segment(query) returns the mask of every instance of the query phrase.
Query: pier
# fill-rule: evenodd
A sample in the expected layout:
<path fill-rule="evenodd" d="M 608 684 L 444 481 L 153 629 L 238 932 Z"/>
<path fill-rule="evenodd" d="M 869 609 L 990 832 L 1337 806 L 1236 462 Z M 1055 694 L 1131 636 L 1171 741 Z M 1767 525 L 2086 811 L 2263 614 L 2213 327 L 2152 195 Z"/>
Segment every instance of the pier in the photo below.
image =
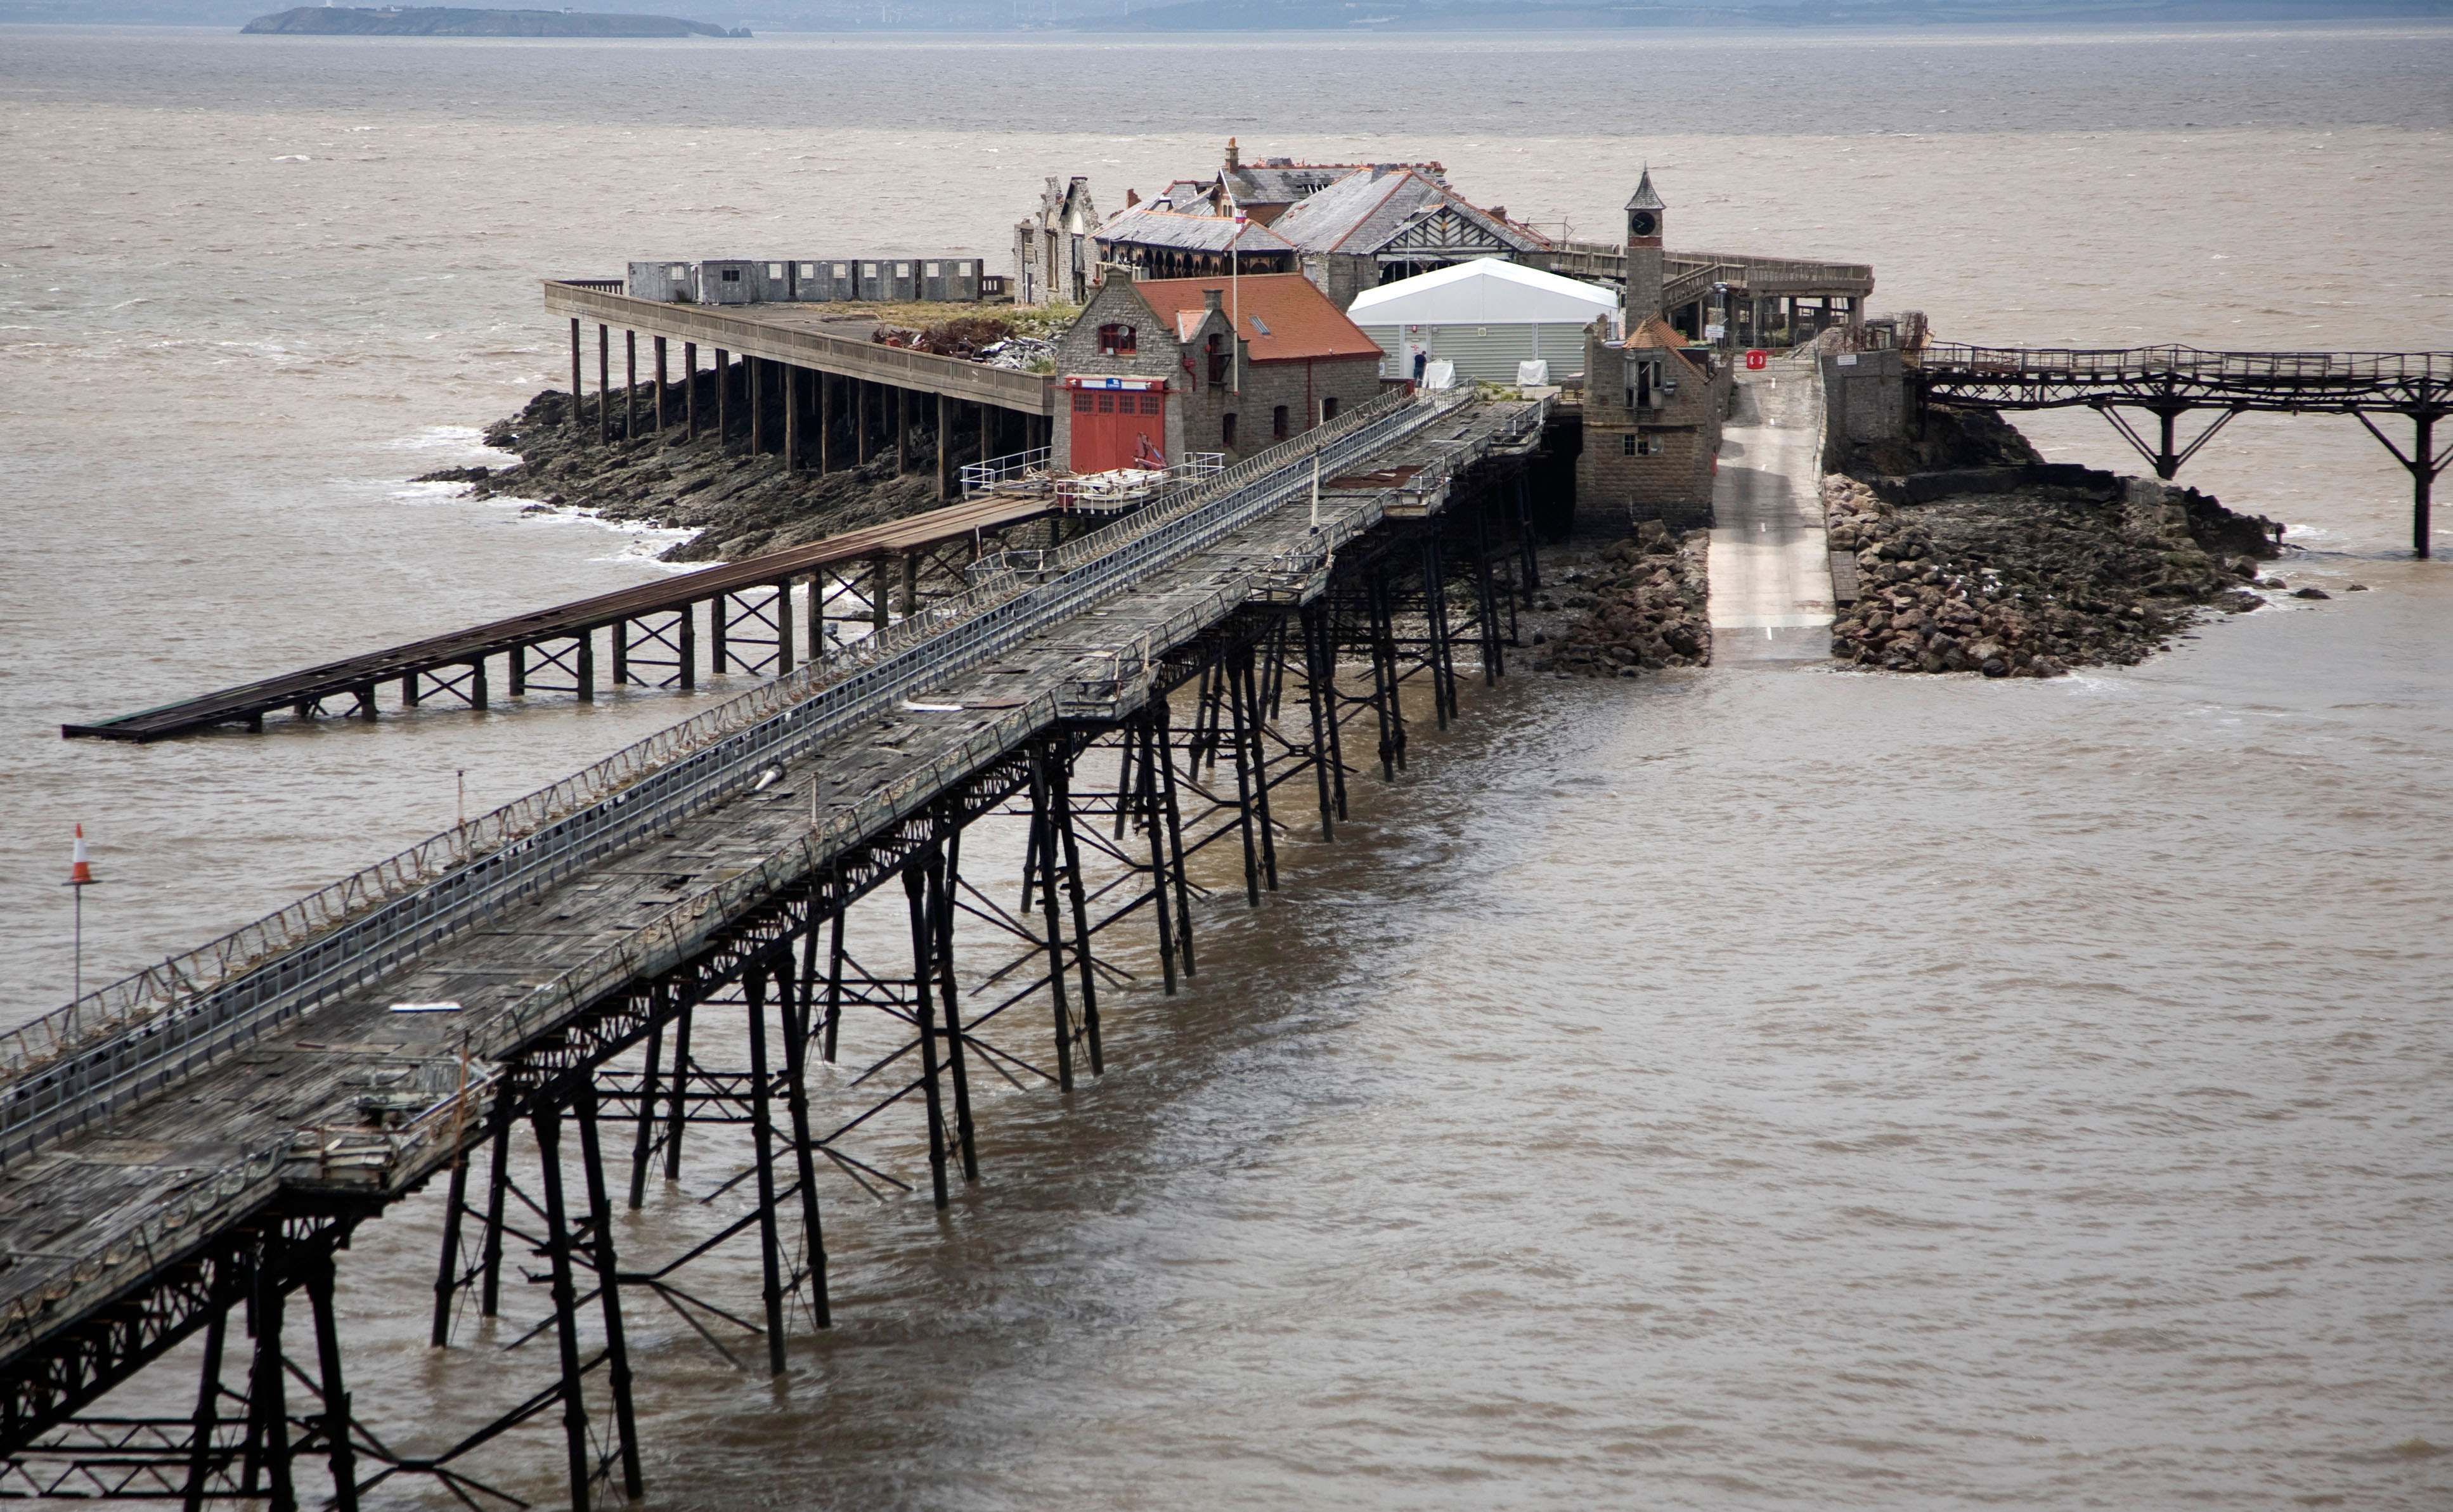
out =
<path fill-rule="evenodd" d="M 619 280 L 547 280 L 545 308 L 568 321 L 573 428 L 585 431 L 588 327 L 594 326 L 595 430 L 610 440 L 618 391 L 625 437 L 640 435 L 645 425 L 692 441 L 707 424 L 728 440 L 738 434 L 753 452 L 780 452 L 788 468 L 829 471 L 867 462 L 885 444 L 899 449 L 907 471 L 914 428 L 933 425 L 941 443 L 967 419 L 978 428 L 983 458 L 1045 445 L 1055 394 L 1049 377 L 870 341 L 874 320 L 845 319 L 825 304 L 691 305 L 631 297 Z M 717 413 L 700 414 L 695 378 L 702 347 L 717 371 Z M 650 413 L 640 407 L 640 336 L 646 335 L 652 385 Z M 945 461 L 951 448 L 939 445 L 939 497 L 950 497 L 955 482 Z M 683 413 L 672 414 L 668 364 L 678 359 Z M 737 386 L 748 396 L 747 412 L 736 425 L 728 399 Z M 621 332 L 622 383 L 615 384 L 613 333 Z M 737 362 L 742 382 L 733 385 L 725 370 Z M 780 426 L 768 422 L 769 408 L 780 410 Z"/>
<path fill-rule="evenodd" d="M 1920 400 L 2001 411 L 2089 407 L 2102 414 L 2166 482 L 2235 417 L 2245 412 L 2348 414 L 2368 429 L 2413 479 L 2413 553 L 2429 558 L 2433 481 L 2453 459 L 2453 448 L 2437 443 L 2434 427 L 2453 411 L 2453 352 L 2225 352 L 2173 346 L 2141 348 L 2045 349 L 1935 345 L 1912 353 L 1905 372 Z M 2403 416 L 2413 424 L 2412 446 L 2405 451 L 2371 417 Z M 2176 432 L 2182 417 L 2197 410 L 2212 411 L 2212 420 L 2184 445 Z M 2154 421 L 2154 435 L 2144 435 L 2122 411 L 2138 410 Z"/>
<path fill-rule="evenodd" d="M 1302 828 L 1334 839 L 1354 784 L 1405 779 L 1410 720 L 1454 721 L 1465 679 L 1504 676 L 1515 608 L 1536 587 L 1526 469 L 1543 443 L 1547 402 L 1394 393 L 1051 549 L 987 559 L 967 587 L 574 777 L 363 872 L 273 916 L 0 1037 L 0 1496 L 357 1502 L 395 1477 L 423 1477 L 471 1506 L 525 1504 L 485 1479 L 485 1446 L 531 1423 L 561 1434 L 574 1507 L 643 1495 L 630 1319 L 662 1308 L 733 1364 L 784 1374 L 792 1333 L 831 1324 L 826 1207 L 926 1191 L 938 1206 L 997 1156 L 977 1086 L 1072 1088 L 1110 1069 L 1101 1020 L 1196 975 L 1199 921 L 1279 885 L 1279 838 Z M 354 1411 L 333 1282 L 352 1234 L 430 1183 L 445 1203 L 431 1342 L 506 1311 L 505 1268 L 535 1269 L 548 1314 L 504 1349 L 536 1389 L 496 1420 L 442 1442 L 394 1442 Z M 718 1180 L 701 1233 L 670 1253 L 618 1252 L 614 1208 L 682 1174 L 692 1150 Z M 197 1340 L 192 1412 L 160 1418 L 108 1415 L 110 1392 Z M 755 1296 L 708 1296 L 688 1267 L 717 1250 L 756 1255 Z M 1019 879 L 977 863 L 989 823 L 1020 843 Z"/>
<path fill-rule="evenodd" d="M 233 724 L 261 733 L 267 714 L 286 710 L 304 722 L 337 714 L 370 720 L 379 716 L 379 693 L 389 687 L 403 709 L 440 700 L 476 710 L 489 709 L 497 688 L 511 696 L 555 691 L 591 702 L 602 686 L 695 689 L 701 673 L 789 674 L 796 666 L 796 642 L 806 633 L 801 661 L 816 660 L 843 640 L 838 625 L 884 627 L 897 612 L 910 614 L 927 589 L 961 581 L 969 565 L 1014 527 L 1063 512 L 1067 502 L 1053 495 L 991 495 L 780 551 L 351 657 L 93 724 L 63 726 L 63 736 L 146 743 Z"/>

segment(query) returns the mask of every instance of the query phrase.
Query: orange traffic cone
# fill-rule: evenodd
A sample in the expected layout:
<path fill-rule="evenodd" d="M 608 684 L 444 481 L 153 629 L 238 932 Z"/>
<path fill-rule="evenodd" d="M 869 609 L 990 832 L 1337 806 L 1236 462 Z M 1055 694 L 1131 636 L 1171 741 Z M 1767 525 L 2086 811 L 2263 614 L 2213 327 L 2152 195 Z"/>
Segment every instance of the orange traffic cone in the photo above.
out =
<path fill-rule="evenodd" d="M 67 885 L 81 886 L 91 885 L 95 882 L 90 870 L 86 841 L 80 824 L 75 826 L 75 836 L 73 845 L 71 876 Z"/>

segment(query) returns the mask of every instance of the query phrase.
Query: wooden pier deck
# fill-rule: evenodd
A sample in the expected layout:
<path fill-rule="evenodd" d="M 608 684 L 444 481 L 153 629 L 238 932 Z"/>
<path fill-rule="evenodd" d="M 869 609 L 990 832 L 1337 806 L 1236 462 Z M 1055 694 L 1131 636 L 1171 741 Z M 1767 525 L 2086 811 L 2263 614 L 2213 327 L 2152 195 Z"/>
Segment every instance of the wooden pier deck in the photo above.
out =
<path fill-rule="evenodd" d="M 1391 529 L 1420 536 L 1428 666 L 1446 656 L 1448 591 L 1436 543 L 1451 498 L 1484 465 L 1540 446 L 1543 403 L 1389 400 L 1220 480 L 1210 497 L 1112 525 L 974 603 L 947 631 L 969 647 L 919 680 L 804 677 L 811 702 L 851 699 L 819 736 L 735 737 L 709 794 L 651 822 L 643 839 L 500 897 L 467 925 L 300 1013 L 277 1014 L 191 1072 L 14 1151 L 0 1184 L 0 1481 L 22 1490 L 38 1440 L 200 1327 L 215 1331 L 246 1294 L 273 1308 L 272 1343 L 258 1341 L 258 1379 L 279 1403 L 278 1291 L 297 1283 L 315 1301 L 327 1410 L 294 1446 L 330 1459 L 339 1504 L 355 1505 L 355 1473 L 329 1303 L 330 1264 L 349 1230 L 505 1131 L 515 1107 L 548 1142 L 555 1125 L 538 1100 L 575 1097 L 595 1184 L 594 1066 L 667 1025 L 674 971 L 747 972 L 754 1047 L 763 977 L 794 909 L 812 942 L 821 893 L 832 908 L 911 868 L 957 810 L 1031 787 L 1045 811 L 1047 762 L 1062 731 L 1126 728 L 1198 670 L 1218 735 L 1234 654 L 1214 638 L 1249 613 L 1322 627 L 1338 561 L 1388 553 Z M 289 1475 L 290 1420 L 259 1404 L 249 1449 L 223 1446 L 203 1408 L 192 1442 L 154 1465 L 163 1484 L 251 1482 L 272 1436 Z M 1233 724 L 1247 876 L 1253 873 L 1254 806 L 1266 849 L 1269 757 L 1243 720 L 1270 717 L 1246 648 Z M 553 1254 L 565 1344 L 562 1383 L 489 1433 L 564 1400 L 577 1422 L 583 1365 L 571 1342 L 573 1258 L 613 1272 L 602 1222 Z M 828 1142 L 795 1136 L 802 1177 L 759 1198 L 768 1226 L 769 1351 L 783 1360 L 773 1223 L 796 1200 L 816 1222 L 808 1163 Z M 1386 585 L 1370 587 L 1372 691 L 1346 702 L 1377 709 L 1386 764 L 1395 686 Z M 1334 647 L 1316 641 L 1311 758 L 1327 824 L 1332 747 L 1321 747 L 1320 707 L 1336 702 Z M 1043 845 L 1059 1034 L 1066 1034 L 1053 826 Z M 927 1059 L 927 1084 L 940 1201 L 951 1147 L 939 1139 L 936 1061 Z M 1480 549 L 1486 670 L 1496 676 L 1488 550 Z M 607 1465 L 584 1463 L 573 1428 L 573 1496 L 582 1506 Z M 1075 862 L 1075 941 L 1087 993 L 1091 972 Z M 628 1409 L 617 1308 L 608 1298 L 616 1395 Z M 50 1072 L 21 1063 L 0 1085 L 6 1100 Z M 798 1068 L 788 1072 L 796 1126 L 810 1126 Z M 916 1045 L 934 1057 L 925 980 Z M 1168 870 L 1152 860 L 1163 932 Z M 276 1257 L 303 1257 L 261 1291 Z M 638 1475 L 627 1420 L 621 1429 L 630 1480 Z M 563 1201 L 548 1144 L 548 1201 Z M 434 1474 L 430 1458 L 385 1468 Z M 959 1153 L 971 1161 L 967 1103 Z"/>
<path fill-rule="evenodd" d="M 633 670 L 652 668 L 660 684 L 695 686 L 699 625 L 705 623 L 712 672 L 724 672 L 739 658 L 727 646 L 755 644 L 761 669 L 788 674 L 795 663 L 792 589 L 807 585 L 808 656 L 823 654 L 827 597 L 849 578 L 873 577 L 863 616 L 875 620 L 900 565 L 948 543 L 978 547 L 1006 530 L 1057 512 L 1053 498 L 990 497 L 971 500 L 790 548 L 335 661 L 108 720 L 62 726 L 62 736 L 146 743 L 235 723 L 261 731 L 266 713 L 292 709 L 309 718 L 328 700 L 345 700 L 353 715 L 374 718 L 378 686 L 396 684 L 404 706 L 446 693 L 482 710 L 492 698 L 488 659 L 503 658 L 510 693 L 550 686 L 589 701 L 597 689 L 594 633 L 608 629 L 612 684 L 648 681 Z M 755 627 L 744 627 L 732 601 L 756 592 Z M 679 620 L 641 627 L 640 622 L 669 616 Z M 538 657 L 532 681 L 526 657 Z"/>

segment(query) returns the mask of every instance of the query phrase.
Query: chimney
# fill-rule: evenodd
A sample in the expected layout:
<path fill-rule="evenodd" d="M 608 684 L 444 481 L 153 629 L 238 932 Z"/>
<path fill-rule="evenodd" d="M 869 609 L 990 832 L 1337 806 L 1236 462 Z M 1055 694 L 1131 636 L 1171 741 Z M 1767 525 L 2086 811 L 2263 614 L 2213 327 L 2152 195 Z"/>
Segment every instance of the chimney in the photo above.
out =
<path fill-rule="evenodd" d="M 1237 139 L 1230 137 L 1226 149 L 1225 161 L 1225 169 L 1231 174 L 1240 170 L 1240 154 Z"/>
<path fill-rule="evenodd" d="M 1212 288 L 1202 289 L 1205 312 L 1218 313 L 1223 311 L 1224 289 Z"/>
<path fill-rule="evenodd" d="M 1135 190 L 1129 188 L 1126 190 L 1125 203 L 1125 208 L 1128 209 L 1133 209 L 1141 203 L 1140 198 Z"/>
<path fill-rule="evenodd" d="M 1491 206 L 1486 213 L 1494 220 L 1504 223 L 1507 221 L 1506 211 L 1505 206 Z"/>

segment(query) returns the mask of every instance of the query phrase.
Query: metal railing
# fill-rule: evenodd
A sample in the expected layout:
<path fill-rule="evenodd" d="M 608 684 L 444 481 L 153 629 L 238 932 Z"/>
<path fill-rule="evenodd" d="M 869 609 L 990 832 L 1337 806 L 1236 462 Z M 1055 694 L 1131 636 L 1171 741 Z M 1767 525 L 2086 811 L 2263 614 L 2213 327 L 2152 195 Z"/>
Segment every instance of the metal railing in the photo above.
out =
<path fill-rule="evenodd" d="M 1033 584 L 1003 572 L 803 668 L 628 747 L 581 773 L 378 864 L 203 947 L 125 979 L 0 1038 L 0 1160 L 7 1160 L 181 1077 L 270 1027 L 388 971 L 429 946 L 719 799 L 757 768 L 874 715 L 902 690 L 950 675 L 1014 642 L 1257 507 L 1253 495 L 1307 482 L 1313 456 L 1363 454 L 1449 408 L 1395 393 L 1224 471 L 1205 485 L 1078 538 L 1054 553 L 1062 576 Z"/>
<path fill-rule="evenodd" d="M 1022 452 L 962 466 L 959 472 L 959 482 L 963 497 L 1001 485 L 1023 481 L 1034 472 L 1047 475 L 1052 464 L 1052 448 L 1039 448 Z"/>
<path fill-rule="evenodd" d="M 810 828 L 751 867 L 676 901 L 642 927 L 497 1011 L 484 1034 L 471 1040 L 453 1088 L 397 1129 L 295 1130 L 209 1173 L 133 1220 L 120 1235 L 96 1235 L 88 1252 L 11 1296 L 0 1317 L 0 1351 L 14 1351 L 50 1327 L 65 1326 L 269 1199 L 285 1181 L 381 1186 L 414 1181 L 456 1153 L 475 1126 L 498 1062 L 518 1046 L 559 1026 L 611 992 L 688 960 L 728 924 L 912 812 L 1059 717 L 1120 718 L 1150 696 L 1154 650 L 1184 643 L 1248 600 L 1251 585 L 1227 580 L 1137 634 L 1129 647 L 1084 659 L 1066 688 L 1009 710 L 892 784 L 816 815 Z M 1315 433 L 1283 459 L 1252 458 L 1227 491 L 1149 520 L 1119 522 L 1067 547 L 1087 578 L 1069 598 L 1097 597 L 1157 559 L 1201 548 L 1308 485 L 1313 456 L 1341 465 L 1457 408 L 1451 404 L 1421 405 L 1400 394 L 1354 414 L 1341 435 Z M 1379 523 L 1378 495 L 1342 501 L 1301 549 L 1326 558 Z M 1539 428 L 1550 408 L 1546 401 L 1526 406 L 1492 435 L 1494 445 L 1515 445 Z M 778 753 L 770 746 L 741 758 L 761 767 Z M 1473 460 L 1461 454 L 1436 466 L 1444 474 Z M 430 1073 L 423 1084 L 430 1094 L 442 1086 Z M 1012 633 L 1030 634 L 1036 616 Z"/>
<path fill-rule="evenodd" d="M 1912 358 L 1922 370 L 1962 370 L 1977 376 L 2008 377 L 2031 374 L 2049 380 L 2127 380 L 2179 377 L 2197 382 L 2275 382 L 2359 383 L 2453 380 L 2453 352 L 2332 352 L 2208 351 L 2179 345 L 2135 348 L 1997 348 L 1956 344 L 1928 344 Z"/>

